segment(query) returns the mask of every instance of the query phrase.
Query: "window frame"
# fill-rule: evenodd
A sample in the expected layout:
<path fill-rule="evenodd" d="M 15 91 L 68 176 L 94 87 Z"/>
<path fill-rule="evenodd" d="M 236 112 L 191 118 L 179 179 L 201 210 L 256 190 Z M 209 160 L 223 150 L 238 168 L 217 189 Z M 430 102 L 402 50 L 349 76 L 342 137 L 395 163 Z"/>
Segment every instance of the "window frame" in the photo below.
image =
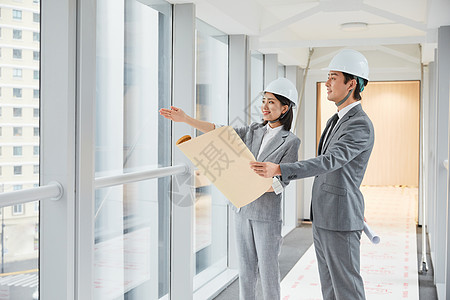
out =
<path fill-rule="evenodd" d="M 15 216 L 20 215 L 24 215 L 25 213 L 25 209 L 24 204 L 20 204 L 16 205 L 13 205 L 12 210 L 12 215 Z M 20 208 L 20 209 L 18 212 L 17 209 Z"/>
<path fill-rule="evenodd" d="M 22 176 L 23 174 L 23 166 L 21 165 L 14 165 L 13 168 L 13 175 L 16 176 Z"/>
<path fill-rule="evenodd" d="M 13 156 L 23 156 L 23 147 L 21 146 L 13 146 Z"/>
<path fill-rule="evenodd" d="M 22 137 L 23 135 L 23 127 L 21 126 L 14 126 L 13 129 L 13 137 Z"/>
<path fill-rule="evenodd" d="M 20 20 L 20 22 L 23 18 L 23 12 L 22 10 L 14 9 L 12 11 L 12 19 L 17 21 Z"/>
<path fill-rule="evenodd" d="M 19 68 L 13 68 L 13 78 L 21 78 L 19 79 L 23 78 L 23 69 Z"/>
<path fill-rule="evenodd" d="M 13 107 L 13 118 L 19 118 L 23 117 L 23 108 L 21 107 Z"/>
<path fill-rule="evenodd" d="M 40 13 L 37 13 L 33 12 L 33 22 L 36 23 L 40 23 Z"/>
<path fill-rule="evenodd" d="M 22 98 L 23 93 L 22 95 L 22 93 L 23 89 L 21 88 L 13 88 L 13 98 Z"/>
<path fill-rule="evenodd" d="M 78 151 L 75 134 L 77 130 L 75 120 L 77 103 L 76 99 L 77 65 L 78 45 L 76 41 L 77 31 L 77 12 L 80 7 L 87 6 L 95 15 L 96 8 L 94 3 L 85 1 L 69 0 L 48 0 L 40 2 L 40 15 L 47 16 L 39 22 L 41 35 L 40 52 L 40 96 L 44 101 L 40 101 L 40 115 L 46 118 L 40 118 L 41 137 L 39 141 L 40 145 L 36 146 L 39 152 L 40 170 L 40 185 L 45 185 L 53 181 L 59 182 L 64 187 L 64 192 L 60 201 L 41 201 L 40 208 L 39 246 L 40 250 L 39 263 L 39 299 L 65 299 L 70 296 L 76 299 L 92 299 L 88 297 L 82 298 L 75 290 L 76 283 L 75 276 L 76 265 L 80 262 L 76 259 L 77 247 L 76 233 L 78 229 L 75 225 L 76 218 L 75 183 L 76 173 L 75 162 Z"/>
<path fill-rule="evenodd" d="M 13 48 L 13 59 L 23 59 L 23 50 L 21 49 Z"/>
<path fill-rule="evenodd" d="M 22 40 L 22 30 L 20 29 L 13 29 L 12 34 L 13 39 L 16 40 Z M 16 37 L 16 34 L 20 35 L 18 36 L 20 37 Z"/>

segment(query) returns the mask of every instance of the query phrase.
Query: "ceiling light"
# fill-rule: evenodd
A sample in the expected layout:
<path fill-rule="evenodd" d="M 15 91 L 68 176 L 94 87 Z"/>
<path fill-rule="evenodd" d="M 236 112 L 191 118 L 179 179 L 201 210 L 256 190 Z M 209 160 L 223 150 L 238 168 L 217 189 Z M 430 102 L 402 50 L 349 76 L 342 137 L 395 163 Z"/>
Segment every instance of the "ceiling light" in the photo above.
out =
<path fill-rule="evenodd" d="M 363 22 L 347 22 L 349 23 L 345 23 L 341 24 L 341 29 L 344 31 L 362 31 L 367 29 L 368 28 L 368 24 Z"/>

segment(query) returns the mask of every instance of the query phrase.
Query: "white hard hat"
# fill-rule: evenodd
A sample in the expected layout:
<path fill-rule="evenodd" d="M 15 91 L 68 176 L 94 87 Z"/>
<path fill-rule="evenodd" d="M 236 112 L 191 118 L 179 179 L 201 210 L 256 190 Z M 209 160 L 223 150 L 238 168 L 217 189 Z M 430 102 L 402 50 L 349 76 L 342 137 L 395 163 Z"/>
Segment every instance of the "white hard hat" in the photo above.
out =
<path fill-rule="evenodd" d="M 368 62 L 364 55 L 357 51 L 352 49 L 344 49 L 334 56 L 330 63 L 328 67 L 323 69 L 329 71 L 331 70 L 343 72 L 360 77 L 364 79 L 369 80 L 368 75 L 369 77 L 369 71 Z"/>
<path fill-rule="evenodd" d="M 290 100 L 293 104 L 293 107 L 297 106 L 298 100 L 298 93 L 296 88 L 293 83 L 289 80 L 285 78 L 279 78 L 269 83 L 264 91 L 265 92 L 273 93 L 279 95 L 283 96 Z"/>

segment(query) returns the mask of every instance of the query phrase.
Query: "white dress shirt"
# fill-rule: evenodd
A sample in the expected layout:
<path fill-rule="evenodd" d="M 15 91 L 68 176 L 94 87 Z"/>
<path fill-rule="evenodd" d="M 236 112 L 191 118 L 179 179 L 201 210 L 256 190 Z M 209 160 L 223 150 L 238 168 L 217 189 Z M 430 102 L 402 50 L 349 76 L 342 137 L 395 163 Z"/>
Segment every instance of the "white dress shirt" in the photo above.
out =
<path fill-rule="evenodd" d="M 342 109 L 338 112 L 339 119 L 336 125 L 340 122 L 340 121 L 345 115 L 349 111 L 354 107 L 361 104 L 360 101 L 353 102 L 355 103 L 350 104 Z"/>
<path fill-rule="evenodd" d="M 274 136 L 279 132 L 280 132 L 283 127 L 283 125 L 273 128 L 270 127 L 268 122 L 265 126 L 266 130 L 264 134 L 261 146 L 259 150 L 257 158 L 258 158 L 267 145 Z"/>
<path fill-rule="evenodd" d="M 358 101 L 351 104 L 350 104 L 339 111 L 337 113 L 339 118 L 337 122 L 333 128 L 333 129 L 336 128 L 337 125 L 345 115 L 347 113 L 354 107 L 357 105 L 360 105 L 360 101 Z M 330 132 L 328 131 L 325 136 L 324 141 L 324 143 L 327 139 Z"/>

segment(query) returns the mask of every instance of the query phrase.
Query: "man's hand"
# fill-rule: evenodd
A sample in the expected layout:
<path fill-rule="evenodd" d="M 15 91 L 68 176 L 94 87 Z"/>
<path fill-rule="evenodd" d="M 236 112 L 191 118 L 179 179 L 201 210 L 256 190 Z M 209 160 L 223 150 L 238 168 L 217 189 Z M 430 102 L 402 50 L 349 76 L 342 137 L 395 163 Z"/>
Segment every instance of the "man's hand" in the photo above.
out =
<path fill-rule="evenodd" d="M 250 167 L 259 175 L 266 178 L 271 178 L 278 175 L 281 175 L 280 165 L 269 162 L 250 162 Z"/>

